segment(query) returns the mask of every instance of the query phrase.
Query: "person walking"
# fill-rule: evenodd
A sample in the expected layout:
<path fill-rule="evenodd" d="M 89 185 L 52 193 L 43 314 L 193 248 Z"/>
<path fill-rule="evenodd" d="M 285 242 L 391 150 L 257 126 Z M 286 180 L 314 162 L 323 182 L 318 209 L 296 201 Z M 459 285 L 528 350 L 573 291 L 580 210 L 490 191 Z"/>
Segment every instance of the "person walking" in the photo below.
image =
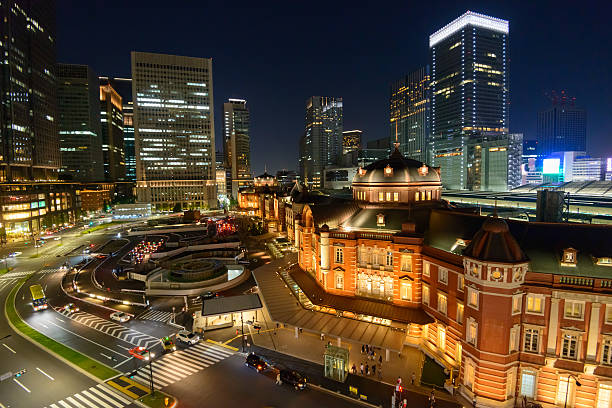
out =
<path fill-rule="evenodd" d="M 280 372 L 279 372 L 276 377 L 276 385 L 281 385 L 282 383 L 281 379 Z"/>
<path fill-rule="evenodd" d="M 354 376 L 356 373 L 356 366 L 354 363 L 351 368 L 351 371 Z"/>
<path fill-rule="evenodd" d="M 364 375 L 364 366 L 362 362 L 360 365 L 360 374 L 363 375 Z"/>
<path fill-rule="evenodd" d="M 364 354 L 365 349 L 365 345 L 362 345 L 361 350 L 361 354 Z"/>
<path fill-rule="evenodd" d="M 382 361 L 383 361 L 382 357 L 382 353 L 379 357 L 379 364 L 382 365 Z"/>
<path fill-rule="evenodd" d="M 376 364 L 373 364 L 372 367 L 372 375 L 374 376 L 376 373 Z"/>
<path fill-rule="evenodd" d="M 416 375 L 414 371 L 413 372 L 411 378 L 411 383 L 414 387 L 416 379 Z"/>

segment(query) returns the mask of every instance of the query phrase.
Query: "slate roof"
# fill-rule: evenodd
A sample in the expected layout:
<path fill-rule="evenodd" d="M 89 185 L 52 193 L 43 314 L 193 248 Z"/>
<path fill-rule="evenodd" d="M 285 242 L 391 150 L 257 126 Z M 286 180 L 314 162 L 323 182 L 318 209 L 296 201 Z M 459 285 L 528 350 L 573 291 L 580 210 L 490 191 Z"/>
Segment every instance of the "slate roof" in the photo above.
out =
<path fill-rule="evenodd" d="M 427 174 L 419 174 L 419 168 L 425 165 L 423 162 L 407 158 L 402 155 L 396 147 L 393 153 L 387 158 L 376 161 L 365 167 L 366 174 L 362 176 L 358 173 L 353 177 L 353 183 L 381 184 L 396 183 L 430 182 L 440 183 L 440 176 L 436 168 L 431 167 L 427 167 Z M 384 174 L 384 169 L 388 166 L 394 170 L 391 176 Z"/>

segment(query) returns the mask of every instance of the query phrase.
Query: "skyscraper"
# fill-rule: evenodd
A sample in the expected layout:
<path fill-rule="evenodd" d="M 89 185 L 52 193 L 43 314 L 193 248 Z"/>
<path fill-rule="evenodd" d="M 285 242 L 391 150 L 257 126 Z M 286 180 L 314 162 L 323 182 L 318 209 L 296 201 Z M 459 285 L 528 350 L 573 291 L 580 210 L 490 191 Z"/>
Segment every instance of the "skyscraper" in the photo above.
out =
<path fill-rule="evenodd" d="M 249 111 L 246 105 L 246 100 L 238 99 L 230 99 L 223 105 L 224 116 L 223 127 L 225 168 L 231 170 L 231 179 L 226 181 L 227 185 L 226 190 L 235 198 L 237 198 L 239 188 L 247 185 L 252 184 L 250 152 L 250 116 Z"/>
<path fill-rule="evenodd" d="M 104 180 L 113 182 L 125 180 L 125 163 L 123 133 L 123 125 L 124 121 L 123 114 L 122 98 L 110 84 L 100 86 L 100 107 L 102 139 L 102 146 L 104 161 Z"/>
<path fill-rule="evenodd" d="M 406 157 L 424 162 L 427 161 L 427 142 L 429 133 L 430 105 L 429 95 L 430 77 L 429 66 L 425 66 L 395 82 L 391 85 L 390 108 L 390 140 L 399 142 L 399 150 Z"/>
<path fill-rule="evenodd" d="M 471 166 L 469 176 L 470 190 L 487 191 L 507 191 L 521 185 L 521 168 L 523 145 L 523 133 L 512 134 L 504 133 L 496 136 L 472 137 L 468 142 L 467 150 L 469 154 L 468 160 Z"/>
<path fill-rule="evenodd" d="M 338 162 L 342 152 L 343 110 L 342 98 L 336 97 L 329 97 L 313 96 L 306 101 L 305 130 L 300 142 L 300 174 L 304 183 L 311 187 L 318 188 L 322 187 L 323 168 Z"/>
<path fill-rule="evenodd" d="M 56 75 L 58 83 L 58 120 L 63 176 L 69 179 L 88 182 L 104 180 L 101 126 L 99 111 L 100 111 L 100 92 L 98 79 L 91 68 L 87 65 L 65 64 L 57 64 Z"/>
<path fill-rule="evenodd" d="M 0 181 L 5 182 L 57 179 L 60 164 L 59 143 L 57 124 L 56 82 L 54 77 L 55 51 L 55 1 L 35 1 L 16 0 L 0 3 L 0 48 L 3 58 L 0 68 Z"/>
<path fill-rule="evenodd" d="M 575 106 L 575 98 L 568 97 L 563 90 L 560 95 L 553 93 L 551 98 L 552 106 L 545 110 L 539 112 L 537 124 L 539 155 L 548 155 L 554 152 L 563 151 L 586 151 L 586 111 Z"/>
<path fill-rule="evenodd" d="M 468 158 L 474 154 L 468 151 L 469 141 L 476 138 L 485 140 L 489 137 L 495 138 L 504 133 L 508 133 L 509 122 L 508 107 L 509 84 L 508 77 L 508 42 L 509 26 L 508 21 L 475 13 L 469 11 L 430 36 L 429 42 L 431 57 L 431 135 L 429 152 L 431 165 L 440 166 L 443 185 L 447 188 L 458 189 L 471 188 L 468 182 L 471 164 Z"/>
<path fill-rule="evenodd" d="M 342 132 L 342 153 L 343 155 L 347 153 L 361 149 L 362 145 L 362 137 L 363 131 L 359 130 L 350 130 Z"/>
<path fill-rule="evenodd" d="M 131 52 L 132 67 L 137 183 L 137 201 L 154 204 L 158 209 L 216 207 L 215 150 L 212 70 L 212 59 L 137 52 Z"/>

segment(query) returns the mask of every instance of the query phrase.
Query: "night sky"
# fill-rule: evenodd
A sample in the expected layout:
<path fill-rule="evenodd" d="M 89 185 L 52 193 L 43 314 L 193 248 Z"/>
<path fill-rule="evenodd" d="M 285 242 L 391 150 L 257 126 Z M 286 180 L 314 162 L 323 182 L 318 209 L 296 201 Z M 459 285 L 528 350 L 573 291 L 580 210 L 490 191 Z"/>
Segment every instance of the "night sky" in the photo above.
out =
<path fill-rule="evenodd" d="M 228 98 L 246 98 L 251 112 L 251 150 L 254 175 L 262 173 L 265 165 L 272 171 L 282 168 L 297 169 L 298 141 L 304 127 L 304 103 L 310 95 L 342 96 L 344 100 L 344 129 L 363 129 L 366 141 L 388 135 L 388 95 L 390 82 L 428 62 L 428 41 L 429 35 L 468 10 L 510 20 L 510 131 L 524 133 L 526 138 L 535 138 L 537 111 L 549 105 L 544 93 L 563 89 L 577 99 L 577 105 L 587 109 L 587 148 L 593 156 L 612 155 L 612 95 L 609 9 L 604 11 L 604 2 L 558 0 L 529 2 L 473 1 L 457 2 L 419 1 L 384 2 L 331 1 L 231 2 L 233 6 L 221 6 L 225 1 L 206 2 L 58 0 L 58 61 L 91 65 L 98 75 L 130 77 L 130 52 L 134 50 L 213 58 L 213 76 L 217 150 L 221 149 L 222 103 Z M 182 3 L 194 6 L 174 6 Z"/>

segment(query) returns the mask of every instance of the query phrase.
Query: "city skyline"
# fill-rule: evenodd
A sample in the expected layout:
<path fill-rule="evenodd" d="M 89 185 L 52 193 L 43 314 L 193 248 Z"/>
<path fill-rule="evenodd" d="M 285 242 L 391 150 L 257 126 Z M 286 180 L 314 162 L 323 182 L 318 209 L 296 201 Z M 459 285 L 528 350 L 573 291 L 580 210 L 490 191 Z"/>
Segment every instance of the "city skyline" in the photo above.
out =
<path fill-rule="evenodd" d="M 517 8 L 508 4 L 496 6 L 471 3 L 449 7 L 410 6 L 421 12 L 411 13 L 400 26 L 411 25 L 410 32 L 388 42 L 389 35 L 399 30 L 393 23 L 408 6 L 394 9 L 393 17 L 386 16 L 386 11 L 361 7 L 349 11 L 338 5 L 328 8 L 325 15 L 315 15 L 297 6 L 279 9 L 270 15 L 270 10 L 246 10 L 243 18 L 239 12 L 237 23 L 249 32 L 248 38 L 261 38 L 263 44 L 246 51 L 245 65 L 232 66 L 235 53 L 234 33 L 227 38 L 215 37 L 205 48 L 188 39 L 182 27 L 189 27 L 189 37 L 200 38 L 192 33 L 193 25 L 179 23 L 187 15 L 199 15 L 195 12 L 181 13 L 181 18 L 164 15 L 173 34 L 160 36 L 140 24 L 125 27 L 127 36 L 133 35 L 133 41 L 126 41 L 101 55 L 90 50 L 77 38 L 67 50 L 66 41 L 58 41 L 58 61 L 91 64 L 100 75 L 129 76 L 129 52 L 136 49 L 150 49 L 155 43 L 155 51 L 200 57 L 213 58 L 217 85 L 217 107 L 225 99 L 239 97 L 249 100 L 252 117 L 253 173 L 261 173 L 264 167 L 297 169 L 298 144 L 303 124 L 303 101 L 312 94 L 342 96 L 346 104 L 345 115 L 346 127 L 363 129 L 370 140 L 388 135 L 388 96 L 391 82 L 427 63 L 428 36 L 469 9 L 481 13 L 509 20 L 512 37 L 510 45 L 510 131 L 523 133 L 528 140 L 536 137 L 537 112 L 547 106 L 546 92 L 562 89 L 577 97 L 578 104 L 589 112 L 588 151 L 606 155 L 612 152 L 605 142 L 610 123 L 605 72 L 606 58 L 598 55 L 596 41 L 603 33 L 596 22 L 601 18 L 594 9 L 575 9 L 568 3 L 559 5 L 561 12 L 552 19 L 548 15 L 553 3 L 544 3 Z M 80 14 L 90 15 L 97 10 L 95 5 L 65 9 L 68 2 L 59 5 L 59 37 L 65 39 L 81 28 L 81 21 L 86 22 L 95 39 L 95 26 L 103 22 L 88 18 L 79 19 Z M 326 38 L 322 33 L 309 38 L 305 26 L 309 18 L 322 21 L 337 16 L 338 27 L 326 35 L 336 35 L 343 46 L 332 51 L 319 46 Z M 202 34 L 213 32 L 224 23 L 224 10 L 214 7 L 204 11 L 219 16 Z M 366 15 L 373 29 L 366 34 L 356 29 Z M 246 20 L 246 16 L 255 17 L 263 12 L 268 20 L 265 25 Z M 310 62 L 303 56 L 317 52 L 319 57 Z M 580 22 L 593 21 L 587 33 Z M 277 60 L 282 54 L 282 62 L 270 68 L 269 62 Z M 142 21 L 152 21 L 145 16 L 150 12 L 142 8 Z M 222 113 L 218 110 L 216 114 L 218 133 Z M 287 140 L 282 150 L 275 140 Z M 599 64 L 584 64 L 589 60 L 598 60 Z M 105 8 L 121 10 L 111 4 Z M 72 24 L 63 24 L 69 18 Z"/>

